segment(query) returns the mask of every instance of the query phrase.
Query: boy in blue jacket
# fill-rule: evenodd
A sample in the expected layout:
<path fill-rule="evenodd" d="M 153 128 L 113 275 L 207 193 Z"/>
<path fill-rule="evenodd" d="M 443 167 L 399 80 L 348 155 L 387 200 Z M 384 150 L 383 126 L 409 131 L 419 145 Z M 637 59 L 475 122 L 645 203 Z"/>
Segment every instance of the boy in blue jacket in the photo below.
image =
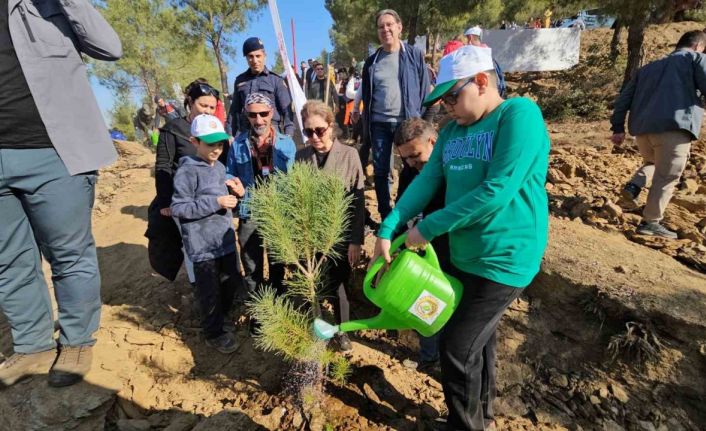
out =
<path fill-rule="evenodd" d="M 174 181 L 174 193 L 171 205 L 172 216 L 179 218 L 182 229 L 182 239 L 187 254 L 194 264 L 196 284 L 196 295 L 201 311 L 202 318 L 201 322 L 207 345 L 226 355 L 238 349 L 234 335 L 223 330 L 224 320 L 233 302 L 236 286 L 242 282 L 235 252 L 235 233 L 233 227 L 231 210 L 237 206 L 238 199 L 227 192 L 225 166 L 217 160 L 230 137 L 225 132 L 222 124 L 215 116 L 203 114 L 195 117 L 191 124 L 191 142 L 196 148 L 196 156 L 182 156 Z"/>

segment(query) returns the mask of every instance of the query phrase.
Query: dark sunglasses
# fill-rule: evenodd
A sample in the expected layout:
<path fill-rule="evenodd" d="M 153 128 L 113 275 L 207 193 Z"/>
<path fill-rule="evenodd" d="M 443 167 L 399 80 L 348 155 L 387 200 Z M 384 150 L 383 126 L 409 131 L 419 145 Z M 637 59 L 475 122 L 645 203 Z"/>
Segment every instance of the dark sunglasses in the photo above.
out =
<path fill-rule="evenodd" d="M 327 131 L 330 127 L 331 126 L 326 127 L 306 128 L 305 127 L 303 131 L 305 135 L 309 138 L 313 137 L 314 133 L 315 134 L 320 138 L 324 137 L 323 136 Z"/>
<path fill-rule="evenodd" d="M 248 117 L 252 119 L 254 119 L 258 117 L 264 118 L 268 116 L 271 112 L 272 111 L 268 111 L 252 112 L 248 111 L 247 114 Z"/>
<path fill-rule="evenodd" d="M 189 95 L 192 100 L 196 99 L 203 96 L 213 96 L 219 99 L 219 91 L 207 84 L 199 84 L 194 87 L 189 91 Z"/>
<path fill-rule="evenodd" d="M 470 83 L 474 81 L 474 77 L 470 77 L 462 86 L 457 89 L 447 93 L 440 98 L 445 104 L 453 106 L 457 103 L 457 99 L 461 91 Z"/>

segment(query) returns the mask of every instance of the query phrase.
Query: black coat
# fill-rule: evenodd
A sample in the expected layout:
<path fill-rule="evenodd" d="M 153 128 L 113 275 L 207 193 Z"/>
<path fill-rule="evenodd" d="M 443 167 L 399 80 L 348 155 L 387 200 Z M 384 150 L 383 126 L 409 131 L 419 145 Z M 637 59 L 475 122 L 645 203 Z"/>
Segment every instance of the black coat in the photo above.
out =
<path fill-rule="evenodd" d="M 148 254 L 150 264 L 154 271 L 171 281 L 175 279 L 183 262 L 182 243 L 181 237 L 177 226 L 174 220 L 170 217 L 166 217 L 160 214 L 160 210 L 156 197 L 150 205 L 148 211 L 148 226 L 145 235 L 148 239 Z"/>

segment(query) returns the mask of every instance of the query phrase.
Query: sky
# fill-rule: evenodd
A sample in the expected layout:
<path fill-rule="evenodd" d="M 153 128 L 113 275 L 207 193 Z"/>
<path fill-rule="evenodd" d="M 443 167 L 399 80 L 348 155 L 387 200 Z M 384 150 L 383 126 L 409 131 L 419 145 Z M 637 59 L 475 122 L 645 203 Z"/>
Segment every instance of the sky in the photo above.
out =
<path fill-rule="evenodd" d="M 294 19 L 296 36 L 297 62 L 310 58 L 318 58 L 322 49 L 333 50 L 328 33 L 332 25 L 332 20 L 329 12 L 325 9 L 323 0 L 279 0 L 277 3 L 290 61 L 294 61 L 292 49 L 291 19 Z M 272 67 L 278 54 L 277 42 L 268 5 L 252 18 L 252 20 L 246 32 L 232 36 L 232 40 L 237 52 L 237 57 L 229 60 L 229 66 L 228 79 L 231 86 L 234 81 L 235 77 L 247 69 L 247 64 L 242 54 L 242 44 L 248 37 L 257 36 L 263 41 L 268 56 L 267 65 Z M 109 111 L 113 104 L 113 97 L 110 90 L 101 86 L 92 78 L 92 86 L 104 118 L 109 121 Z M 233 92 L 231 87 L 228 92 Z"/>

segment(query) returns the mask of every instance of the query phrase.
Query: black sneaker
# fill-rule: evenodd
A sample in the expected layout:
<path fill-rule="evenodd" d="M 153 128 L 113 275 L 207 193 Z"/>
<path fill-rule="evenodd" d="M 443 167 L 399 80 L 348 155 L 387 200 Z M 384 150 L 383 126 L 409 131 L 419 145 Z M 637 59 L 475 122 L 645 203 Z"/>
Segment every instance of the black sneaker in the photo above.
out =
<path fill-rule="evenodd" d="M 677 233 L 668 229 L 658 222 L 641 222 L 637 228 L 636 233 L 641 235 L 656 236 L 669 239 L 677 239 L 678 237 Z"/>
<path fill-rule="evenodd" d="M 344 352 L 351 351 L 352 349 L 352 345 L 350 340 L 347 334 L 342 332 L 338 332 L 334 337 L 334 339 L 340 350 L 340 351 Z"/>
<path fill-rule="evenodd" d="M 206 344 L 210 347 L 215 349 L 221 353 L 228 354 L 235 352 L 239 346 L 233 333 L 227 332 L 217 337 L 210 339 L 206 339 Z"/>
<path fill-rule="evenodd" d="M 631 208 L 635 208 L 639 207 L 638 198 L 641 192 L 642 188 L 634 184 L 629 182 L 623 188 L 621 192 L 621 200 L 623 205 Z"/>

